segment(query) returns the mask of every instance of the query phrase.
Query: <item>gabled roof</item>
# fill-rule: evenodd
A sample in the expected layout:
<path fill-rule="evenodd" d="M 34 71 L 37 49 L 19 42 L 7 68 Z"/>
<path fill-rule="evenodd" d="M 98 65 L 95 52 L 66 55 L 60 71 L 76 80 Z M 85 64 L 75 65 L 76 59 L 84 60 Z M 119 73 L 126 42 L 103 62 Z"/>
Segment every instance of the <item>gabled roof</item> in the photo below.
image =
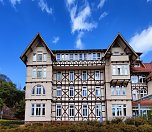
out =
<path fill-rule="evenodd" d="M 122 36 L 119 32 L 118 34 L 112 43 L 108 48 L 104 55 L 104 57 L 105 57 L 107 53 L 108 53 L 110 49 L 115 43 L 118 39 L 121 39 L 126 46 L 126 47 L 130 49 L 137 59 L 138 55 L 138 53 L 136 53 L 133 49 L 128 43 Z"/>
<path fill-rule="evenodd" d="M 27 53 L 33 45 L 36 40 L 39 39 L 43 42 L 43 44 L 46 48 L 49 53 L 50 53 L 54 60 L 54 54 L 53 53 L 49 48 L 44 40 L 41 36 L 39 32 L 28 46 L 20 57 L 23 62 L 26 63 L 27 57 Z"/>

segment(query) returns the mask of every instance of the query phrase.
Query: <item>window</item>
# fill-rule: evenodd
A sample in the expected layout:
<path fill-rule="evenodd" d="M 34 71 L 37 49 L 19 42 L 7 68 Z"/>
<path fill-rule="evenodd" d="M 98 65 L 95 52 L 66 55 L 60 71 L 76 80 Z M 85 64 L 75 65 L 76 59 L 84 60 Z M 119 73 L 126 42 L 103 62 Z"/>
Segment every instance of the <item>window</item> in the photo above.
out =
<path fill-rule="evenodd" d="M 88 60 L 92 60 L 92 54 L 90 52 L 88 55 Z"/>
<path fill-rule="evenodd" d="M 61 60 L 65 60 L 64 54 L 62 54 L 61 59 Z"/>
<path fill-rule="evenodd" d="M 138 76 L 131 76 L 131 79 L 132 83 L 138 83 Z"/>
<path fill-rule="evenodd" d="M 88 54 L 84 53 L 84 60 L 87 60 L 87 55 Z"/>
<path fill-rule="evenodd" d="M 61 106 L 62 105 L 58 104 L 56 106 L 56 115 L 57 117 L 61 117 L 62 109 L 61 111 Z"/>
<path fill-rule="evenodd" d="M 100 53 L 97 53 L 97 59 L 100 60 L 101 58 Z"/>
<path fill-rule="evenodd" d="M 126 87 L 122 86 L 122 95 L 126 95 Z"/>
<path fill-rule="evenodd" d="M 145 81 L 145 77 L 143 76 L 139 76 L 139 81 L 140 83 L 144 83 Z"/>
<path fill-rule="evenodd" d="M 100 117 L 101 115 L 101 104 L 96 104 L 96 117 Z"/>
<path fill-rule="evenodd" d="M 73 60 L 73 54 L 70 54 L 70 60 Z"/>
<path fill-rule="evenodd" d="M 44 116 L 45 114 L 45 104 L 32 104 L 31 115 L 34 116 Z"/>
<path fill-rule="evenodd" d="M 70 71 L 69 74 L 69 79 L 70 81 L 74 81 L 74 71 Z"/>
<path fill-rule="evenodd" d="M 37 61 L 42 62 L 42 53 L 38 53 L 37 60 Z"/>
<path fill-rule="evenodd" d="M 61 72 L 57 72 L 57 77 L 56 75 L 57 81 L 61 81 L 62 79 L 62 73 Z"/>
<path fill-rule="evenodd" d="M 112 68 L 112 75 L 128 75 L 128 65 L 113 65 Z"/>
<path fill-rule="evenodd" d="M 36 78 L 36 68 L 33 68 L 33 76 L 32 74 L 33 78 Z"/>
<path fill-rule="evenodd" d="M 79 54 L 79 60 L 82 60 L 82 54 Z"/>
<path fill-rule="evenodd" d="M 101 96 L 101 91 L 100 87 L 96 87 L 95 93 L 96 91 L 96 96 Z"/>
<path fill-rule="evenodd" d="M 113 105 L 112 106 L 112 114 L 114 117 L 117 116 L 126 116 L 126 105 L 125 104 L 121 105 L 115 104 Z"/>
<path fill-rule="evenodd" d="M 33 87 L 32 91 L 32 95 L 45 95 L 45 88 L 41 85 L 35 85 L 37 86 Z"/>
<path fill-rule="evenodd" d="M 65 60 L 69 60 L 69 55 L 67 54 L 65 54 Z"/>
<path fill-rule="evenodd" d="M 82 71 L 82 80 L 87 80 L 87 71 Z"/>
<path fill-rule="evenodd" d="M 75 87 L 71 86 L 69 88 L 69 95 L 70 97 L 74 97 L 74 88 Z"/>
<path fill-rule="evenodd" d="M 140 94 L 141 97 L 139 98 L 141 98 L 147 95 L 147 90 L 145 89 L 141 89 Z"/>
<path fill-rule="evenodd" d="M 88 115 L 88 105 L 84 104 L 83 106 L 82 104 L 82 115 L 83 117 L 87 117 Z"/>
<path fill-rule="evenodd" d="M 62 93 L 61 86 L 57 86 L 57 88 L 56 93 L 57 97 L 61 97 L 62 95 Z"/>
<path fill-rule="evenodd" d="M 116 75 L 116 66 L 114 65 L 112 66 L 113 74 L 114 75 Z"/>
<path fill-rule="evenodd" d="M 124 75 L 128 75 L 128 69 L 127 65 L 124 65 Z"/>
<path fill-rule="evenodd" d="M 43 61 L 45 61 L 46 63 L 47 59 L 47 54 L 45 52 L 43 55 Z"/>
<path fill-rule="evenodd" d="M 58 61 L 62 60 L 61 59 L 61 58 L 60 54 L 57 54 L 56 59 Z"/>
<path fill-rule="evenodd" d="M 69 117 L 74 117 L 75 115 L 75 106 L 73 105 L 69 105 Z"/>
<path fill-rule="evenodd" d="M 97 58 L 97 54 L 95 53 L 93 53 L 93 60 L 96 60 Z"/>
<path fill-rule="evenodd" d="M 37 78 L 42 78 L 42 68 L 38 68 L 37 71 Z"/>
<path fill-rule="evenodd" d="M 115 90 L 114 86 L 111 86 L 111 95 L 114 95 L 115 94 Z"/>
<path fill-rule="evenodd" d="M 78 60 L 78 54 L 75 54 L 75 60 Z"/>
<path fill-rule="evenodd" d="M 139 94 L 137 89 L 134 89 L 132 92 L 132 98 L 133 100 L 137 100 L 138 98 L 138 94 Z"/>
<path fill-rule="evenodd" d="M 36 53 L 33 53 L 33 61 L 36 61 Z"/>
<path fill-rule="evenodd" d="M 87 96 L 87 88 L 88 87 L 84 86 L 82 88 L 82 96 L 85 97 Z"/>
<path fill-rule="evenodd" d="M 116 95 L 120 95 L 120 86 L 116 86 Z"/>
<path fill-rule="evenodd" d="M 46 68 L 44 68 L 43 71 L 43 78 L 46 78 Z"/>
<path fill-rule="evenodd" d="M 100 71 L 95 71 L 95 80 L 100 80 Z"/>

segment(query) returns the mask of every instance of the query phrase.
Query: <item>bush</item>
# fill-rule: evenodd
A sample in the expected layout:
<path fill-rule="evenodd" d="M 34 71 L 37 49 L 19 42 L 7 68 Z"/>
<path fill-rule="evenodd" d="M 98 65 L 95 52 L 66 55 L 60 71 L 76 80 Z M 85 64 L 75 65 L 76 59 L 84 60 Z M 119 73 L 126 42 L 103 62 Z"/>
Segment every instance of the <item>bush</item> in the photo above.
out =
<path fill-rule="evenodd" d="M 112 125 L 113 124 L 118 124 L 123 122 L 123 118 L 117 117 L 111 120 Z"/>
<path fill-rule="evenodd" d="M 3 126 L 17 125 L 25 124 L 24 123 L 24 121 L 16 120 L 0 120 L 0 125 Z"/>
<path fill-rule="evenodd" d="M 145 125 L 140 125 L 138 128 L 138 132 L 152 132 L 152 126 L 148 124 L 143 124 Z"/>
<path fill-rule="evenodd" d="M 125 121 L 126 124 L 130 125 L 134 125 L 138 127 L 140 125 L 148 124 L 147 120 L 143 118 L 139 117 L 135 118 L 131 117 L 133 118 L 127 118 Z"/>

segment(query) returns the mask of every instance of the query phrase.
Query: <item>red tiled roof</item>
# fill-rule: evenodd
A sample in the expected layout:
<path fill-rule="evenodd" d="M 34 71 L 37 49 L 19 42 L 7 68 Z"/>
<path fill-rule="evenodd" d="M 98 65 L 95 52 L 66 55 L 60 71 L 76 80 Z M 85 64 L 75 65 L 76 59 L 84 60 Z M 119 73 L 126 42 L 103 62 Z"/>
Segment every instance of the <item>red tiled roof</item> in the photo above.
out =
<path fill-rule="evenodd" d="M 148 105 L 152 106 L 152 100 L 141 100 L 140 103 L 141 106 L 150 106 Z M 139 102 L 137 101 L 133 101 L 132 104 L 132 105 L 136 106 L 134 105 L 138 105 Z"/>
<path fill-rule="evenodd" d="M 150 63 L 142 63 L 144 64 L 140 66 L 142 67 L 135 67 L 131 68 L 132 71 L 137 72 L 152 72 L 152 62 Z"/>

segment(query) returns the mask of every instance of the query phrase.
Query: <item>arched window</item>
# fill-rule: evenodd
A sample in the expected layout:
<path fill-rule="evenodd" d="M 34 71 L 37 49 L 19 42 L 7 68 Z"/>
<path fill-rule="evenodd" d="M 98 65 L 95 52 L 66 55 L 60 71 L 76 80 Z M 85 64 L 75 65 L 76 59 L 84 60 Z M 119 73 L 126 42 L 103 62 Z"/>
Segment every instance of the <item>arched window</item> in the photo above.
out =
<path fill-rule="evenodd" d="M 45 95 L 46 91 L 45 93 L 45 88 L 41 85 L 37 85 L 33 87 L 32 91 L 32 95 Z"/>

